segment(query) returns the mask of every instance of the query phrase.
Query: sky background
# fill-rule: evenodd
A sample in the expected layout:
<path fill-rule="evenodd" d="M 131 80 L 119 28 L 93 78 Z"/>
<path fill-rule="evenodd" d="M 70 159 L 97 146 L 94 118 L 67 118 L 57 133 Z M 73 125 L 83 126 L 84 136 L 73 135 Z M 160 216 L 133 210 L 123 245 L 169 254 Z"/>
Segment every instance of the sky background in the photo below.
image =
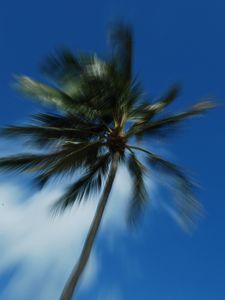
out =
<path fill-rule="evenodd" d="M 152 183 L 153 207 L 149 207 L 138 229 L 132 232 L 124 224 L 126 200 L 129 193 L 129 178 L 124 170 L 120 170 L 102 228 L 93 252 L 88 269 L 79 288 L 76 300 L 96 299 L 101 300 L 134 300 L 138 299 L 167 300 L 225 300 L 225 240 L 224 236 L 225 220 L 224 216 L 225 206 L 224 186 L 225 154 L 224 124 L 225 116 L 224 102 L 225 96 L 224 84 L 225 76 L 225 2 L 221 0 L 192 0 L 184 1 L 172 0 L 88 1 L 56 1 L 1 0 L 0 7 L 0 125 L 24 121 L 29 114 L 41 110 L 38 105 L 25 99 L 11 88 L 14 74 L 24 74 L 41 79 L 38 67 L 41 60 L 62 46 L 75 50 L 79 49 L 97 52 L 103 54 L 109 50 L 106 41 L 107 31 L 110 23 L 118 19 L 128 21 L 133 25 L 135 37 L 134 54 L 134 71 L 142 82 L 145 89 L 153 98 L 161 95 L 175 82 L 181 82 L 183 86 L 182 94 L 173 109 L 182 109 L 205 97 L 214 96 L 221 105 L 204 117 L 194 119 L 187 123 L 181 132 L 163 144 L 158 144 L 159 152 L 182 165 L 193 174 L 200 186 L 198 195 L 205 208 L 205 214 L 192 234 L 185 234 L 162 208 L 159 189 Z M 77 257 L 94 211 L 96 201 L 92 201 L 80 209 L 67 214 L 60 220 L 49 220 L 46 207 L 62 192 L 62 187 L 58 186 L 53 190 L 35 191 L 29 188 L 29 180 L 14 175 L 0 176 L 0 300 L 40 300 L 57 299 L 64 282 Z M 21 149 L 16 143 L 7 144 L 1 140 L 0 145 L 1 155 Z"/>

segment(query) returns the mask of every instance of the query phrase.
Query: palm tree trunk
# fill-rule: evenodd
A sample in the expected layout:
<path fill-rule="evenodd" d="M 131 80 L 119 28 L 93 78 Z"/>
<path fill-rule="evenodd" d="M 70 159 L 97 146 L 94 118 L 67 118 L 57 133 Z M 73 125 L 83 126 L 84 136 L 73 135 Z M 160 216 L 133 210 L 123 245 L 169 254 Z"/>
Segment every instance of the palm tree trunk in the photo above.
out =
<path fill-rule="evenodd" d="M 71 300 L 74 292 L 76 288 L 78 282 L 84 270 L 89 258 L 94 241 L 98 231 L 99 226 L 101 222 L 102 218 L 112 187 L 115 177 L 117 169 L 119 158 L 119 154 L 120 153 L 116 152 L 113 157 L 109 174 L 105 185 L 104 190 L 99 202 L 95 215 L 90 228 L 82 250 L 80 257 L 71 274 L 67 282 L 61 295 L 60 300 Z"/>

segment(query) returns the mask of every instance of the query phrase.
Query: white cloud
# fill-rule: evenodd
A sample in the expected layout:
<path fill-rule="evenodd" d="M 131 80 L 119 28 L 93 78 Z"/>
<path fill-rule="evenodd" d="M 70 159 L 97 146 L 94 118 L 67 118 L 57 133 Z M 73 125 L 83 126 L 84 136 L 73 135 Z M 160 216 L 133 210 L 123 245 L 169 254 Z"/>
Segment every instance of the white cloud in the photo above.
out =
<path fill-rule="evenodd" d="M 78 207 L 66 212 L 61 217 L 51 218 L 48 208 L 52 202 L 60 196 L 62 192 L 62 188 L 47 188 L 30 196 L 25 202 L 20 200 L 27 196 L 22 187 L 11 180 L 10 182 L 0 184 L 0 254 L 1 258 L 0 271 L 0 277 L 4 281 L 6 271 L 16 266 L 15 272 L 8 283 L 2 284 L 6 287 L 0 293 L 2 300 L 25 300 L 27 299 L 38 300 L 58 299 L 60 293 L 73 265 L 78 257 L 96 208 L 97 201 L 91 200 Z M 111 199 L 107 208 L 103 224 L 103 233 L 106 231 L 112 233 L 112 235 L 106 235 L 108 240 L 118 231 L 124 230 L 126 205 L 129 191 L 129 176 L 125 170 L 121 169 L 116 179 Z M 93 282 L 96 277 L 100 262 L 99 262 L 95 252 L 93 252 L 80 286 L 81 288 L 86 288 Z"/>

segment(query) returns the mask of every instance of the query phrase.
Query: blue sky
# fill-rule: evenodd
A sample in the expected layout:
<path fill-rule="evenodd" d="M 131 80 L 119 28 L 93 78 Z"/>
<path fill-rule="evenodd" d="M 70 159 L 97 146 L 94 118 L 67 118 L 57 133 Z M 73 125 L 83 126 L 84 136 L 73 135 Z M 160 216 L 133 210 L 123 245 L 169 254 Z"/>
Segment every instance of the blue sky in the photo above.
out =
<path fill-rule="evenodd" d="M 109 23 L 119 18 L 132 23 L 135 35 L 134 60 L 135 72 L 142 81 L 147 92 L 154 97 L 159 96 L 174 82 L 180 81 L 183 85 L 183 91 L 173 108 L 178 109 L 189 106 L 199 99 L 213 95 L 222 105 L 203 118 L 195 119 L 187 123 L 182 132 L 159 147 L 161 152 L 165 151 L 170 158 L 181 164 L 194 175 L 201 187 L 198 194 L 205 208 L 205 216 L 200 222 L 197 229 L 190 235 L 184 233 L 162 209 L 152 209 L 147 212 L 139 229 L 135 232 L 118 228 L 113 231 L 109 229 L 115 226 L 111 217 L 108 228 L 100 234 L 95 250 L 97 270 L 91 283 L 79 291 L 78 300 L 96 299 L 117 300 L 132 299 L 175 300 L 223 300 L 225 296 L 224 280 L 225 276 L 225 241 L 224 237 L 225 219 L 223 215 L 225 208 L 224 195 L 225 145 L 224 132 L 225 126 L 224 122 L 225 114 L 224 105 L 225 93 L 224 89 L 225 67 L 225 4 L 224 0 L 154 1 L 141 0 L 119 1 L 85 1 L 48 1 L 29 1 L 25 0 L 15 1 L 0 2 L 0 124 L 3 125 L 25 119 L 28 114 L 40 109 L 37 105 L 24 99 L 10 87 L 14 74 L 22 73 L 40 79 L 38 68 L 39 61 L 57 48 L 64 45 L 73 50 L 82 49 L 104 54 L 107 50 L 106 41 L 106 34 Z M 23 261 L 16 261 L 0 278 L 0 295 L 9 281 L 22 265 Z M 43 276 L 47 276 L 49 270 L 45 270 L 44 275 L 27 283 L 42 288 Z M 16 246 L 11 243 L 7 245 L 7 238 L 0 243 L 0 253 L 4 253 L 4 249 Z M 56 284 L 55 275 L 49 272 L 48 280 Z M 9 151 L 2 142 L 0 146 L 2 152 Z M 28 294 L 16 300 L 31 299 Z M 39 300 L 50 299 L 43 294 Z M 7 183 L 16 179 L 9 176 Z M 16 182 L 17 186 L 21 191 L 21 183 Z M 118 204 L 114 209 L 120 209 Z"/>

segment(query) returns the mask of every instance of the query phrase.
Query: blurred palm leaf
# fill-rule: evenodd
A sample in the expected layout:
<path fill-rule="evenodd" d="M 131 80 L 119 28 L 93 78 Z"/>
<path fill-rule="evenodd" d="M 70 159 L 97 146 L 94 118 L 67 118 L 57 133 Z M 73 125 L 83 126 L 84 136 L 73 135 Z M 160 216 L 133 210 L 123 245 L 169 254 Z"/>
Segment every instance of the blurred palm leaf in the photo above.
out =
<path fill-rule="evenodd" d="M 125 80 L 129 82 L 132 78 L 132 56 L 133 42 L 132 31 L 131 27 L 125 24 L 121 23 L 120 24 L 116 24 L 111 32 L 110 38 L 111 42 L 114 52 L 114 58 L 118 67 L 120 72 L 122 72 L 123 75 Z"/>
<path fill-rule="evenodd" d="M 17 76 L 16 79 L 17 80 L 15 85 L 18 90 L 23 93 L 29 97 L 39 100 L 42 104 L 52 105 L 64 111 L 70 111 L 75 109 L 74 105 L 75 107 L 76 102 L 66 94 L 60 90 L 56 88 L 51 87 L 36 80 L 31 79 L 30 77 L 24 76 Z"/>
<path fill-rule="evenodd" d="M 54 212 L 66 210 L 65 209 L 69 206 L 73 205 L 75 201 L 79 203 L 85 198 L 87 200 L 89 197 L 94 195 L 100 191 L 102 184 L 105 180 L 105 177 L 107 173 L 111 159 L 109 153 L 105 153 L 107 154 L 101 156 L 96 159 L 95 163 L 88 168 L 85 174 L 69 187 L 63 196 L 54 204 L 53 209 Z"/>
<path fill-rule="evenodd" d="M 215 107 L 215 103 L 211 101 L 207 100 L 203 101 L 196 104 L 190 109 L 182 113 L 171 115 L 167 117 L 161 118 L 160 119 L 148 122 L 137 122 L 132 125 L 128 132 L 128 136 L 135 135 L 137 135 L 135 136 L 147 134 L 145 135 L 155 135 L 159 134 L 159 137 L 161 132 L 165 130 L 166 131 L 169 129 L 173 129 L 182 122 L 191 117 L 203 114 L 206 111 Z"/>
<path fill-rule="evenodd" d="M 132 182 L 132 194 L 129 212 L 128 213 L 128 219 L 129 223 L 134 225 L 137 221 L 140 214 L 145 207 L 145 206 L 147 199 L 147 193 L 144 181 L 144 176 L 146 172 L 146 169 L 142 163 L 137 159 L 136 155 L 133 152 L 129 155 L 127 164 L 129 172 L 131 176 Z"/>

